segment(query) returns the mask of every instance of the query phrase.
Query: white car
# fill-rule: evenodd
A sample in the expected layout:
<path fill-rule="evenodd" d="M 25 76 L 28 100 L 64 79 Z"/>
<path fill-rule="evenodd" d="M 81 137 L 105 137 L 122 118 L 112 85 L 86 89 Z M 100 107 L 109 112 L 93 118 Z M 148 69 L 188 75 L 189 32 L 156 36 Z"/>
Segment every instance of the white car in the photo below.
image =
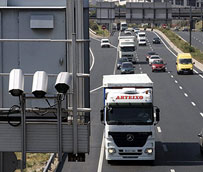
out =
<path fill-rule="evenodd" d="M 138 45 L 145 45 L 146 47 L 147 41 L 146 43 L 146 39 L 139 39 L 138 41 Z"/>
<path fill-rule="evenodd" d="M 110 48 L 110 44 L 109 39 L 101 39 L 101 48 Z"/>
<path fill-rule="evenodd" d="M 133 34 L 132 33 L 130 29 L 126 29 L 124 32 L 124 34 L 129 35 Z"/>
<path fill-rule="evenodd" d="M 149 65 L 151 65 L 153 61 L 157 60 L 161 60 L 160 56 L 158 55 L 152 55 L 149 59 Z"/>

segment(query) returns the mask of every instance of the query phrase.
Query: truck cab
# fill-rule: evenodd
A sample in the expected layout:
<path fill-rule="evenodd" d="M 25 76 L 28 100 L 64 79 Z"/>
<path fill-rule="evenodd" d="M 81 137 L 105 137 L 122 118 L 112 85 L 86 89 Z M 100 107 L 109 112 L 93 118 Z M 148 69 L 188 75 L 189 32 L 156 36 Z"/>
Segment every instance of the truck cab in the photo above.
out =
<path fill-rule="evenodd" d="M 155 160 L 155 125 L 159 120 L 159 110 L 157 107 L 155 110 L 153 103 L 153 84 L 146 74 L 133 74 L 131 75 L 107 75 L 103 77 L 104 97 L 104 108 L 101 112 L 101 120 L 105 125 L 104 133 L 105 147 L 105 155 L 106 159 L 110 164 L 112 160 Z M 154 116 L 154 111 L 156 112 Z"/>
<path fill-rule="evenodd" d="M 130 35 L 128 39 L 128 37 L 120 37 L 119 39 L 119 43 L 117 49 L 118 53 L 118 57 L 120 58 L 127 57 L 129 61 L 134 63 L 135 61 L 136 46 L 135 45 L 134 36 L 130 37 Z"/>

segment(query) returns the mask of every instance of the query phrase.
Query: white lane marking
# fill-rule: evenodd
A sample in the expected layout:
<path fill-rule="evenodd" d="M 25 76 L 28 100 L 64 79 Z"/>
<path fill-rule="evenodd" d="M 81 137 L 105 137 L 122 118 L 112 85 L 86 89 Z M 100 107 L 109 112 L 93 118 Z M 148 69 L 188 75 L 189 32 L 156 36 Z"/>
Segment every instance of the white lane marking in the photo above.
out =
<path fill-rule="evenodd" d="M 175 83 L 178 83 L 177 79 L 176 81 L 175 79 Z"/>
<path fill-rule="evenodd" d="M 97 172 L 102 172 L 102 167 L 104 156 L 104 133 L 103 135 L 102 142 L 101 146 L 100 155 L 98 166 Z"/>
<path fill-rule="evenodd" d="M 142 70 L 142 68 L 140 68 L 138 69 Z"/>
<path fill-rule="evenodd" d="M 202 79 L 203 77 L 200 73 L 199 75 Z"/>
<path fill-rule="evenodd" d="M 162 39 L 157 33 L 153 31 L 156 35 L 158 38 L 159 36 L 159 38 L 168 50 L 176 57 L 177 57 L 175 53 L 168 47 Z"/>
<path fill-rule="evenodd" d="M 168 71 L 168 74 L 170 74 L 170 71 Z"/>
<path fill-rule="evenodd" d="M 103 86 L 99 86 L 101 87 L 98 87 L 90 91 L 90 93 L 94 92 L 102 88 L 103 88 Z"/>
<path fill-rule="evenodd" d="M 161 133 L 162 131 L 160 127 L 157 127 L 158 132 Z"/>
<path fill-rule="evenodd" d="M 171 75 L 171 79 L 172 78 L 175 76 Z"/>
<path fill-rule="evenodd" d="M 195 106 L 197 105 L 193 102 L 190 103 L 194 106 Z"/>
<path fill-rule="evenodd" d="M 187 97 L 189 96 L 185 93 L 184 92 L 185 97 Z"/>
<path fill-rule="evenodd" d="M 166 145 L 165 144 L 161 145 L 163 146 L 164 152 L 168 152 L 168 149 Z"/>
<path fill-rule="evenodd" d="M 92 64 L 90 68 L 90 72 L 91 71 L 93 67 L 95 62 L 95 58 L 93 53 L 90 47 L 89 51 L 90 49 L 90 53 L 92 57 Z"/>
<path fill-rule="evenodd" d="M 170 172 L 175 172 L 175 170 L 173 169 L 171 169 Z"/>
<path fill-rule="evenodd" d="M 140 71 L 141 74 L 144 72 Z"/>
<path fill-rule="evenodd" d="M 200 113 L 200 114 L 203 118 L 203 113 L 201 112 Z"/>
<path fill-rule="evenodd" d="M 196 73 L 199 73 L 194 69 L 192 70 Z"/>
<path fill-rule="evenodd" d="M 180 86 L 179 87 L 182 91 L 183 88 Z"/>

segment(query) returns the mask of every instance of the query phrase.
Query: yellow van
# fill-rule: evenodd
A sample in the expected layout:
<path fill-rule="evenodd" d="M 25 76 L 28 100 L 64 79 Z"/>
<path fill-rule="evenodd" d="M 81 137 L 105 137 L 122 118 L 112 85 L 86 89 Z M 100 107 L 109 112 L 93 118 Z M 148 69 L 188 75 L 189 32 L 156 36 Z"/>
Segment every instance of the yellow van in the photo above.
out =
<path fill-rule="evenodd" d="M 194 63 L 192 61 L 192 57 L 190 53 L 179 53 L 177 57 L 176 63 L 177 73 L 179 74 L 184 73 L 188 73 L 193 74 L 193 65 Z"/>

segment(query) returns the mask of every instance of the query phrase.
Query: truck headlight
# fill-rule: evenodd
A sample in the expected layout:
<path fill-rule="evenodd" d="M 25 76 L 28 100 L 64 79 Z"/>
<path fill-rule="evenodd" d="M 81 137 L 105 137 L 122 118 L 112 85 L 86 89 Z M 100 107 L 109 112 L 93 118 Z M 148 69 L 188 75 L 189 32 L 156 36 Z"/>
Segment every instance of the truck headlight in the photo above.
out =
<path fill-rule="evenodd" d="M 116 149 L 114 148 L 108 148 L 108 152 L 111 154 L 112 154 L 116 153 Z"/>
<path fill-rule="evenodd" d="M 154 153 L 153 152 L 153 149 L 151 148 L 146 148 L 145 151 L 145 153 L 150 154 Z"/>

